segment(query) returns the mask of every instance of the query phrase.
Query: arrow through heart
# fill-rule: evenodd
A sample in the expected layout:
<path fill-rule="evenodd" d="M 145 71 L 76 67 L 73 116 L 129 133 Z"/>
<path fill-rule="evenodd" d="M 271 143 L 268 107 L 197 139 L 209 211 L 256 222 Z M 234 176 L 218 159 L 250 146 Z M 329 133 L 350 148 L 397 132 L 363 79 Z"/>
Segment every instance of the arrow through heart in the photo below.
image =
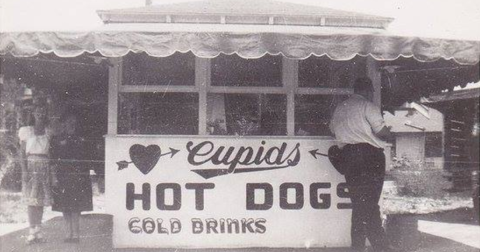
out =
<path fill-rule="evenodd" d="M 157 145 L 150 145 L 146 147 L 139 144 L 135 144 L 130 147 L 129 152 L 130 157 L 131 161 L 129 162 L 124 160 L 117 162 L 118 170 L 122 170 L 128 167 L 130 163 L 133 163 L 137 168 L 141 172 L 145 175 L 149 173 L 156 165 L 161 157 L 170 154 L 170 158 L 180 151 L 169 147 L 170 152 L 165 153 L 161 154 L 161 148 Z"/>

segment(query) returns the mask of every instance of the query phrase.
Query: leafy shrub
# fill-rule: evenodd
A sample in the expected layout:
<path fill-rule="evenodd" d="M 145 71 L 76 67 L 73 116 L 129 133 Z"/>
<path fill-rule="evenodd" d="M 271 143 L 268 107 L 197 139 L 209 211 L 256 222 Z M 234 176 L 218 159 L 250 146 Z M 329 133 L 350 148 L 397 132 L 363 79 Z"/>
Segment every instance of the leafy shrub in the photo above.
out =
<path fill-rule="evenodd" d="M 18 83 L 15 79 L 3 79 L 0 75 L 0 100 L 1 104 L 0 109 L 0 187 L 12 190 L 19 190 L 19 186 L 21 181 L 19 174 L 21 170 L 16 160 L 18 151 L 20 147 L 16 135 L 16 131 L 20 123 L 21 98 L 23 97 L 26 85 L 22 83 Z"/>
<path fill-rule="evenodd" d="M 21 168 L 16 161 L 16 157 L 14 145 L 8 145 L 6 141 L 4 141 L 4 137 L 0 132 L 0 189 L 6 189 L 10 191 L 19 191 L 21 188 Z"/>
<path fill-rule="evenodd" d="M 408 158 L 404 155 L 400 156 L 402 157 L 395 157 L 395 155 L 392 159 L 391 165 L 392 169 L 403 170 L 418 170 L 419 168 L 423 168 L 424 165 L 422 161 L 418 160 L 413 161 Z"/>
<path fill-rule="evenodd" d="M 393 158 L 392 170 L 390 171 L 390 175 L 396 183 L 399 196 L 427 197 L 436 198 L 441 198 L 445 196 L 446 192 L 445 190 L 450 189 L 452 185 L 448 180 L 446 171 L 438 169 L 426 169 L 423 162 L 411 161 L 404 157 L 399 158 Z"/>

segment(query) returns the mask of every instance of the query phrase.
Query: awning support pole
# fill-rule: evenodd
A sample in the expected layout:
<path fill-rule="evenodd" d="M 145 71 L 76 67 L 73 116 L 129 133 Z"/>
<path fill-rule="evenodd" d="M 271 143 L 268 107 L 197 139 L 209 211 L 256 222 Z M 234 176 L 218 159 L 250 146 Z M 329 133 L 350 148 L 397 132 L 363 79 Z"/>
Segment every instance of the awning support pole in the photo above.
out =
<path fill-rule="evenodd" d="M 195 57 L 195 85 L 199 91 L 199 122 L 198 135 L 207 135 L 207 88 L 210 84 L 211 72 L 210 70 L 211 66 L 211 61 L 210 59 Z"/>
<path fill-rule="evenodd" d="M 108 135 L 117 135 L 117 129 L 118 109 L 118 105 L 119 87 L 122 82 L 122 58 L 110 58 L 111 65 L 109 68 L 109 78 L 108 101 L 108 130 L 107 128 Z"/>
<path fill-rule="evenodd" d="M 375 59 L 371 57 L 367 57 L 367 61 L 366 68 L 367 76 L 371 79 L 375 90 L 374 95 L 373 101 L 377 106 L 381 107 L 381 72 Z"/>
<path fill-rule="evenodd" d="M 287 136 L 295 136 L 295 101 L 294 103 L 295 97 L 295 91 L 298 87 L 298 60 L 290 59 L 283 57 L 282 67 L 283 65 L 282 74 L 282 79 L 283 85 L 287 90 L 287 111 L 286 115 L 287 127 Z"/>

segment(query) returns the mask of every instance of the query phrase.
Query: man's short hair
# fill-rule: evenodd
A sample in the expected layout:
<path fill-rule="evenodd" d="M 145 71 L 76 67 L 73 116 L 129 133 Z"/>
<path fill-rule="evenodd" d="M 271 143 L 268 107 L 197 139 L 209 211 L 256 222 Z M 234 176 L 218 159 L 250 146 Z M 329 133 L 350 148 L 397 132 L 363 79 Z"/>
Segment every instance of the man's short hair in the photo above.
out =
<path fill-rule="evenodd" d="M 363 92 L 367 91 L 371 91 L 373 92 L 374 90 L 371 79 L 367 77 L 356 78 L 353 88 L 355 93 Z"/>

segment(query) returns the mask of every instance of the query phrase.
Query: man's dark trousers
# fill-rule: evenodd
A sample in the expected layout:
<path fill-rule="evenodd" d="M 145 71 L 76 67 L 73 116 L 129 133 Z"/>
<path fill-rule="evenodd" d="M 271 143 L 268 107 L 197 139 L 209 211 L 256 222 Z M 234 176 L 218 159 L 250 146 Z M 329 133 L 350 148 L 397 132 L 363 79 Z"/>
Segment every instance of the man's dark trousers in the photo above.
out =
<path fill-rule="evenodd" d="M 381 251 L 388 246 L 387 240 L 385 232 L 382 226 L 382 222 L 378 203 L 381 195 L 385 174 L 385 156 L 382 149 L 374 147 L 365 143 L 359 144 L 349 144 L 344 147 L 345 162 L 347 162 L 348 169 L 345 175 L 352 203 L 352 226 L 351 230 L 352 248 L 362 250 L 365 246 L 367 237 L 375 251 Z"/>

